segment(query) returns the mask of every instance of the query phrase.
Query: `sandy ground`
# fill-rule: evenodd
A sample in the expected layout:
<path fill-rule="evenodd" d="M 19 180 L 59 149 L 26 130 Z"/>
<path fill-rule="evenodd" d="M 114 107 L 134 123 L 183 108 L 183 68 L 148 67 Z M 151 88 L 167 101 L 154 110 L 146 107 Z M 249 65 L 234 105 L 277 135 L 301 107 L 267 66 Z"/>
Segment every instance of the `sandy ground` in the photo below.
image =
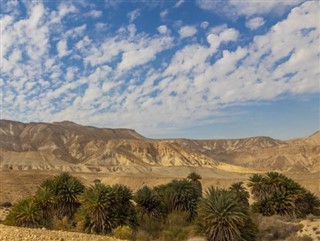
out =
<path fill-rule="evenodd" d="M 304 220 L 300 222 L 303 226 L 302 231 L 301 229 L 298 233 L 299 236 L 303 236 L 305 235 L 309 236 L 315 241 L 320 241 L 320 219 L 307 219 L 309 220 Z"/>
<path fill-rule="evenodd" d="M 51 240 L 60 241 L 119 241 L 117 239 L 110 237 L 99 235 L 91 235 L 79 233 L 62 231 L 55 231 L 42 229 L 19 228 L 15 227 L 7 226 L 0 224 L 0 241 L 30 241 L 34 240 L 39 241 L 47 241 Z"/>
<path fill-rule="evenodd" d="M 60 241 L 104 241 L 116 241 L 120 240 L 110 237 L 99 235 L 90 235 L 81 233 L 61 231 L 57 231 L 42 229 L 35 229 L 25 228 L 13 227 L 0 224 L 0 241 L 34 241 L 32 240 L 41 241 L 53 240 Z M 4 220 L 9 211 L 9 208 L 0 208 L 0 222 Z"/>

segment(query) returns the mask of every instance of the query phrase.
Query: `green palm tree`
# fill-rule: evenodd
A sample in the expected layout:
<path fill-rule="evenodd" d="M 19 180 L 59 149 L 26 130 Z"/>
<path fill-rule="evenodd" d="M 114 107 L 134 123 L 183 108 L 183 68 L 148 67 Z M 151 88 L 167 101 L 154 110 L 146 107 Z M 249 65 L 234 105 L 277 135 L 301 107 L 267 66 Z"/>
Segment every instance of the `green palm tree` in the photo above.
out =
<path fill-rule="evenodd" d="M 266 173 L 264 181 L 265 183 L 268 195 L 272 195 L 274 193 L 278 191 L 284 191 L 286 188 L 286 184 L 289 180 L 286 176 L 280 173 L 276 172 L 269 172 L 267 173 Z"/>
<path fill-rule="evenodd" d="M 76 214 L 76 219 L 80 226 L 85 232 L 90 233 L 110 233 L 112 230 L 115 217 L 113 216 L 111 211 L 113 202 L 113 197 L 111 193 L 111 187 L 100 183 L 95 183 L 95 185 L 90 187 L 86 189 L 79 199 L 81 203 L 81 207 Z"/>
<path fill-rule="evenodd" d="M 229 188 L 229 189 L 235 196 L 239 203 L 241 203 L 244 207 L 248 208 L 249 206 L 249 193 L 246 189 L 243 184 L 243 182 L 235 182 L 237 183 L 233 183 Z"/>
<path fill-rule="evenodd" d="M 200 199 L 198 191 L 192 183 L 185 179 L 182 180 L 174 180 L 169 183 L 165 185 L 162 185 L 155 187 L 155 190 L 160 197 L 166 208 L 169 213 L 176 211 L 185 211 L 189 213 L 189 221 L 196 217 L 197 213 L 197 209 L 198 203 Z"/>
<path fill-rule="evenodd" d="M 84 191 L 84 185 L 76 178 L 65 172 L 64 172 L 59 175 L 51 179 L 46 180 L 41 184 L 40 189 L 44 190 L 52 195 L 47 196 L 53 196 L 54 204 L 53 203 L 54 213 L 57 217 L 61 219 L 66 216 L 67 218 L 72 219 L 73 216 L 80 204 L 78 200 L 78 196 Z"/>
<path fill-rule="evenodd" d="M 287 215 L 292 216 L 296 216 L 296 208 L 294 200 L 285 192 L 281 191 L 276 191 L 271 198 L 270 197 L 272 203 L 275 214 L 281 215 L 282 216 Z"/>
<path fill-rule="evenodd" d="M 139 212 L 141 215 L 142 219 L 144 218 L 144 214 L 157 219 L 162 219 L 165 215 L 164 208 L 160 198 L 152 189 L 147 186 L 145 186 L 136 191 L 134 199 L 137 204 L 137 208 Z"/>
<path fill-rule="evenodd" d="M 133 202 L 132 203 L 133 197 L 132 190 L 126 186 L 124 185 L 118 184 L 114 184 L 116 185 L 111 186 L 111 193 L 113 197 L 113 210 L 115 214 L 117 222 L 116 225 L 117 226 L 129 225 L 132 229 L 137 227 L 137 223 L 136 212 Z"/>
<path fill-rule="evenodd" d="M 130 189 L 123 185 L 107 186 L 101 183 L 94 183 L 96 184 L 86 189 L 80 197 L 81 207 L 76 215 L 76 220 L 78 221 L 79 225 L 85 232 L 92 233 L 101 233 L 106 234 L 111 232 L 115 228 L 121 225 L 128 225 L 134 228 L 137 224 L 135 212 L 133 204 L 131 203 L 132 193 Z"/>
<path fill-rule="evenodd" d="M 202 195 L 202 185 L 200 181 L 202 178 L 199 174 L 195 172 L 191 172 L 187 177 L 187 179 L 191 181 L 197 189 L 199 193 L 200 198 Z"/>
<path fill-rule="evenodd" d="M 311 191 L 305 191 L 303 194 L 303 196 L 296 200 L 296 205 L 302 216 L 309 215 L 307 214 L 319 215 L 320 213 L 320 208 L 319 210 L 320 204 L 320 200 L 315 194 L 310 192 Z"/>
<path fill-rule="evenodd" d="M 42 187 L 40 187 L 37 191 L 34 197 L 34 200 L 37 205 L 41 208 L 43 217 L 43 220 L 45 220 L 45 225 L 46 227 L 50 227 L 52 223 L 51 224 L 54 214 L 54 206 L 56 202 L 55 196 L 53 194 L 50 190 Z"/>
<path fill-rule="evenodd" d="M 198 229 L 201 233 L 205 235 L 208 241 L 237 241 L 242 239 L 241 228 L 245 226 L 245 223 L 248 217 L 244 208 L 235 201 L 232 194 L 228 191 L 224 189 L 217 189 L 210 187 L 205 193 L 205 195 L 200 204 L 199 211 L 199 215 L 197 225 Z"/>
<path fill-rule="evenodd" d="M 32 197 L 22 199 L 17 202 L 13 207 L 12 209 L 6 218 L 4 223 L 7 225 L 17 226 L 24 227 L 33 227 L 31 228 L 41 227 L 43 222 L 43 215 L 41 207 L 36 203 Z"/>
<path fill-rule="evenodd" d="M 260 201 L 267 197 L 267 190 L 265 177 L 259 174 L 253 174 L 249 179 L 248 187 L 251 189 L 251 192 L 255 200 Z"/>

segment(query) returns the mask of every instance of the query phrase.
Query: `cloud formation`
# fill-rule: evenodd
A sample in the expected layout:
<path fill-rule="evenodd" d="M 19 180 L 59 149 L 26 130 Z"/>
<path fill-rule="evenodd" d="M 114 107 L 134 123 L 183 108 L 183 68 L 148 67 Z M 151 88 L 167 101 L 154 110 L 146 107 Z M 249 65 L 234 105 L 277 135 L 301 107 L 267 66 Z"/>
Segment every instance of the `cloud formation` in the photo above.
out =
<path fill-rule="evenodd" d="M 252 30 L 255 30 L 259 28 L 265 24 L 265 22 L 263 18 L 261 17 L 254 17 L 256 18 L 252 18 L 248 20 L 247 19 L 246 26 L 247 27 Z"/>
<path fill-rule="evenodd" d="M 318 2 L 306 2 L 292 9 L 286 18 L 276 23 L 263 35 L 257 35 L 243 45 L 241 30 L 229 27 L 226 24 L 210 27 L 208 22 L 201 21 L 198 25 L 185 25 L 176 30 L 163 24 L 155 26 L 153 33 L 142 31 L 135 25 L 131 23 L 124 24 L 115 30 L 116 34 L 106 34 L 98 39 L 93 31 L 107 28 L 108 24 L 97 22 L 96 27 L 80 21 L 77 25 L 68 26 L 64 23 L 69 17 L 76 18 L 80 8 L 71 4 L 62 3 L 55 9 L 50 9 L 41 3 L 27 3 L 27 13 L 18 15 L 2 14 L 1 18 L 2 54 L 0 60 L 2 64 L 2 118 L 30 121 L 38 121 L 69 120 L 88 125 L 119 127 L 131 127 L 148 134 L 157 133 L 158 129 L 169 130 L 210 122 L 224 114 L 224 108 L 263 100 L 271 100 L 286 94 L 296 95 L 319 92 L 319 24 L 316 20 L 318 16 Z M 251 29 L 258 29 L 265 21 L 260 17 L 250 17 L 246 25 Z M 127 15 L 130 22 L 137 18 L 142 10 L 137 9 Z M 274 8 L 271 3 L 264 7 L 264 14 Z M 87 17 L 102 18 L 99 12 Z M 253 3 L 244 2 L 245 8 L 250 9 Z M 239 3 L 229 2 L 237 7 Z M 204 9 L 204 2 L 199 2 Z"/>

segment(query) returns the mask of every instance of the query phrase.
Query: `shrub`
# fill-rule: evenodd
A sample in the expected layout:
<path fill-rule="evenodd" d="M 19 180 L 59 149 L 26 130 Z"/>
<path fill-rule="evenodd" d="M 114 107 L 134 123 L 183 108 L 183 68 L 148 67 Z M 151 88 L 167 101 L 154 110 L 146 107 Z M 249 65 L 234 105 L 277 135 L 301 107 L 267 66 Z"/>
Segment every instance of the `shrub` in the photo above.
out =
<path fill-rule="evenodd" d="M 257 240 L 263 240 L 267 241 L 278 240 L 283 240 L 290 237 L 291 235 L 295 235 L 301 228 L 301 225 L 297 224 L 298 223 L 287 222 L 281 221 L 282 217 L 278 216 L 265 217 L 265 216 L 258 215 L 253 218 L 254 223 L 258 223 L 258 229 L 259 231 L 257 235 Z"/>
<path fill-rule="evenodd" d="M 144 219 L 139 218 L 139 227 L 140 231 L 142 231 L 146 233 L 153 239 L 158 239 L 160 236 L 163 229 L 164 225 L 163 221 L 149 216 L 145 216 Z"/>
<path fill-rule="evenodd" d="M 112 231 L 112 235 L 117 238 L 119 239 L 123 239 L 132 240 L 134 237 L 134 232 L 132 228 L 128 226 L 120 226 L 116 228 Z"/>
<path fill-rule="evenodd" d="M 169 214 L 161 234 L 161 240 L 166 241 L 180 241 L 187 240 L 192 229 L 193 228 L 187 220 L 189 214 L 186 212 L 181 212 L 177 211 L 170 214 Z"/>
<path fill-rule="evenodd" d="M 71 231 L 74 230 L 75 227 L 74 226 L 66 216 L 64 218 L 60 219 L 56 217 L 53 218 L 51 226 L 52 229 L 57 230 Z"/>
<path fill-rule="evenodd" d="M 150 241 L 152 240 L 152 236 L 145 231 L 141 230 L 140 230 L 136 233 L 135 240 L 138 241 Z"/>

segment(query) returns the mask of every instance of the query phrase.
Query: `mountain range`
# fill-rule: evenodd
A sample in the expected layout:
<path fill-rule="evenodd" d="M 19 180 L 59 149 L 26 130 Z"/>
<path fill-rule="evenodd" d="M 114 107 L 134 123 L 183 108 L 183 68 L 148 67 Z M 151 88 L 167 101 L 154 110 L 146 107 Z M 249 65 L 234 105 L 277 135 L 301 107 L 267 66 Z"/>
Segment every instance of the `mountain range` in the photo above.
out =
<path fill-rule="evenodd" d="M 2 170 L 12 169 L 19 170 L 62 170 L 76 172 L 97 172 L 110 171 L 114 172 L 134 169 L 139 170 L 151 170 L 158 167 L 182 166 L 187 167 L 206 167 L 229 172 L 247 173 L 271 171 L 315 173 L 320 171 L 320 132 L 318 131 L 307 137 L 288 140 L 284 141 L 262 136 L 239 139 L 198 140 L 182 139 L 150 139 L 143 136 L 131 129 L 122 129 L 99 128 L 88 126 L 84 126 L 68 121 L 48 123 L 25 123 L 8 120 L 0 120 L 0 161 Z"/>

